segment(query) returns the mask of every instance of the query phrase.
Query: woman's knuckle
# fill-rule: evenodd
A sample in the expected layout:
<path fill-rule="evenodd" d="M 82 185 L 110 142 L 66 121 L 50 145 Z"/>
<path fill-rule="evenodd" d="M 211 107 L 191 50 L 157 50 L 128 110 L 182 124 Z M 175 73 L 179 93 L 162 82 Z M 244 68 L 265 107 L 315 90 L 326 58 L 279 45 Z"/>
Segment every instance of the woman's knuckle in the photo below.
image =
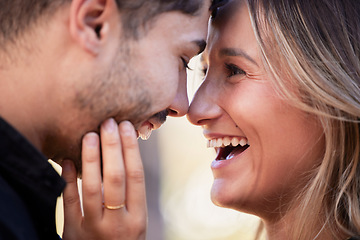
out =
<path fill-rule="evenodd" d="M 68 197 L 64 197 L 64 204 L 67 205 L 72 205 L 79 204 L 80 202 L 79 198 L 78 197 L 70 196 L 66 196 Z"/>
<path fill-rule="evenodd" d="M 83 187 L 83 190 L 89 197 L 97 195 L 99 191 L 99 188 L 97 186 L 90 184 L 83 184 L 82 189 Z"/>
<path fill-rule="evenodd" d="M 145 181 L 145 178 L 144 173 L 142 169 L 137 169 L 139 170 L 134 170 L 129 172 L 128 176 L 131 180 L 136 182 L 141 183 Z"/>
<path fill-rule="evenodd" d="M 131 141 L 127 141 L 123 144 L 126 144 L 126 148 L 131 149 L 137 149 L 137 143 L 133 141 L 129 140 Z"/>
<path fill-rule="evenodd" d="M 108 178 L 109 176 L 109 182 L 112 184 L 123 184 L 124 182 L 124 178 L 125 178 L 124 174 L 118 171 L 118 172 L 109 173 Z"/>

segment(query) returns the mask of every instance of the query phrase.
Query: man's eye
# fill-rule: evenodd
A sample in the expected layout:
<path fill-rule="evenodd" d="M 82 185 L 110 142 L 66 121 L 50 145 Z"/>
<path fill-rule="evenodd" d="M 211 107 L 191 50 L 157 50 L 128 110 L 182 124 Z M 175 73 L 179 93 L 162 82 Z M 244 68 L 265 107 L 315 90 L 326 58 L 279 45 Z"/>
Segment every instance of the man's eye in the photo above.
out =
<path fill-rule="evenodd" d="M 246 75 L 246 72 L 240 68 L 235 65 L 231 64 L 226 64 L 226 68 L 229 74 L 228 73 L 228 77 L 231 77 L 237 75 Z"/>
<path fill-rule="evenodd" d="M 188 62 L 184 59 L 186 58 L 181 57 L 181 59 L 184 65 L 184 68 L 186 69 L 193 70 L 188 66 Z"/>

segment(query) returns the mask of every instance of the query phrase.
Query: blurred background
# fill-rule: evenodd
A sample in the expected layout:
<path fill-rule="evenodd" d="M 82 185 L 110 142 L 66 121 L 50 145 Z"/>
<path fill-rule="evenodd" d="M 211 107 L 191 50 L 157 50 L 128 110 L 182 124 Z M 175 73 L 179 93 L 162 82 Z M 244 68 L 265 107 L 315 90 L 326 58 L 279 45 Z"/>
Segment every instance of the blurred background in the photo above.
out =
<path fill-rule="evenodd" d="M 205 139 L 202 134 L 201 128 L 191 125 L 185 117 L 180 118 L 168 118 L 167 122 L 158 130 L 153 133 L 149 140 L 145 141 L 139 140 L 145 170 L 149 219 L 147 240 L 249 240 L 253 240 L 260 221 L 256 217 L 231 210 L 217 207 L 210 201 L 210 191 L 213 179 L 210 167 L 211 162 L 215 157 L 214 149 L 207 149 Z M 188 70 L 188 85 L 190 101 L 202 79 L 199 61 L 199 57 L 192 59 L 189 65 L 192 70 Z M 63 223 L 62 214 L 62 199 L 59 199 L 57 210 L 58 231 L 61 235 Z M 57 165 L 56 168 L 61 171 Z"/>

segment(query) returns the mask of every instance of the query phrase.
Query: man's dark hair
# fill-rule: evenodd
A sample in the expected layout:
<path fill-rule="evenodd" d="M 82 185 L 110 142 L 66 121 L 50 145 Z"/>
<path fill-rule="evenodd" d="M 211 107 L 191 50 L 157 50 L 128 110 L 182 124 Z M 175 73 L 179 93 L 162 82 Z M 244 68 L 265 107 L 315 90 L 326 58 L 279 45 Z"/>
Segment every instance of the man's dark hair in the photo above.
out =
<path fill-rule="evenodd" d="M 71 0 L 0 0 L 0 45 L 10 41 L 14 41 L 42 17 L 50 16 L 63 5 L 71 2 Z M 173 11 L 179 11 L 186 14 L 195 15 L 201 8 L 205 0 L 115 0 L 120 11 L 124 14 L 123 23 L 123 27 L 128 35 L 137 38 L 139 28 L 161 13 Z"/>
<path fill-rule="evenodd" d="M 162 13 L 174 11 L 179 11 L 185 14 L 196 15 L 204 4 L 205 0 L 116 0 L 120 11 L 124 11 L 123 25 L 125 32 L 129 35 L 138 39 L 139 35 L 139 28 L 150 22 L 151 19 Z"/>

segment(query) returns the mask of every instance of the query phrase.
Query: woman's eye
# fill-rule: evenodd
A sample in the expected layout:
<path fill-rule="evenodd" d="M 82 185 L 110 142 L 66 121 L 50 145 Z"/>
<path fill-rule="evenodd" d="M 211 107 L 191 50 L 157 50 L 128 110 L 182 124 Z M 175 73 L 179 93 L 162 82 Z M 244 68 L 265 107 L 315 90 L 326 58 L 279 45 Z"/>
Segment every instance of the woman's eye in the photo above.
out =
<path fill-rule="evenodd" d="M 237 75 L 246 75 L 246 72 L 240 68 L 235 65 L 231 64 L 226 64 L 226 68 L 228 72 L 228 77 L 231 77 Z"/>
<path fill-rule="evenodd" d="M 202 77 L 205 77 L 207 73 L 208 69 L 207 66 L 203 66 L 202 68 L 201 66 L 201 70 L 200 68 L 202 75 Z"/>

